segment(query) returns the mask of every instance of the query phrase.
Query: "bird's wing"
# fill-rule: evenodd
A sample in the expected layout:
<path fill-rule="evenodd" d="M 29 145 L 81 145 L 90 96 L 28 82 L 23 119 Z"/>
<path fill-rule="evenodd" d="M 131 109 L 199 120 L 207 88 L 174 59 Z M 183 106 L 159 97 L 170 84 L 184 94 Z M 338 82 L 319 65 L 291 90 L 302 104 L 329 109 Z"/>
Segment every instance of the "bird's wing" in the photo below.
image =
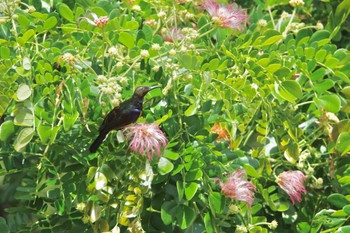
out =
<path fill-rule="evenodd" d="M 119 105 L 113 109 L 110 113 L 108 113 L 104 120 L 99 129 L 100 132 L 104 132 L 108 133 L 110 131 L 115 129 L 119 129 L 136 121 L 142 112 L 138 109 L 131 108 L 129 109 L 121 109 Z"/>

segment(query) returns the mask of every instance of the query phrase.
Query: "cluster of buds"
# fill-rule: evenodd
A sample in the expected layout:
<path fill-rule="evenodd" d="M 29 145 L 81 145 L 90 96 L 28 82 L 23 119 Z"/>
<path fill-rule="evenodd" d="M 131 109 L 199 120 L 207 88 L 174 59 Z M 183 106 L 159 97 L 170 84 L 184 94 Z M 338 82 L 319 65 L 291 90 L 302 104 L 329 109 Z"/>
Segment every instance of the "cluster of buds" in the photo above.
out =
<path fill-rule="evenodd" d="M 102 28 L 106 26 L 109 20 L 110 19 L 106 16 L 100 16 L 100 17 L 94 20 L 94 24 L 95 23 L 97 27 Z"/>
<path fill-rule="evenodd" d="M 133 11 L 140 12 L 141 11 L 141 7 L 138 5 L 134 5 L 132 8 Z"/>
<path fill-rule="evenodd" d="M 292 7 L 296 7 L 303 6 L 304 5 L 304 1 L 302 0 L 290 0 L 289 3 Z"/>
<path fill-rule="evenodd" d="M 323 30 L 324 29 L 324 25 L 320 22 L 317 22 L 316 27 L 315 25 L 316 30 Z"/>
<path fill-rule="evenodd" d="M 4 14 L 4 15 L 11 16 L 14 11 L 19 7 L 20 0 L 16 0 L 14 1 L 2 1 L 2 3 L 0 3 L 0 12 Z"/>
<path fill-rule="evenodd" d="M 288 19 L 290 16 L 290 14 L 284 11 L 283 11 L 280 17 L 282 19 Z"/>
<path fill-rule="evenodd" d="M 180 18 L 190 20 L 195 18 L 195 15 L 194 14 L 189 12 L 189 11 L 185 9 L 178 12 L 179 17 L 182 17 Z"/>
<path fill-rule="evenodd" d="M 275 230 L 278 226 L 278 222 L 275 220 L 274 220 L 270 223 L 268 223 L 268 227 L 272 230 Z"/>
<path fill-rule="evenodd" d="M 120 93 L 122 89 L 122 86 L 126 84 L 128 80 L 124 77 L 119 76 L 117 77 L 113 77 L 107 78 L 106 76 L 102 75 L 98 75 L 96 82 L 98 86 L 102 93 L 112 97 L 111 101 L 113 106 L 117 106 L 120 104 L 122 97 Z"/>
<path fill-rule="evenodd" d="M 290 30 L 294 32 L 294 33 L 298 33 L 297 32 L 305 27 L 305 23 L 292 23 L 290 26 Z"/>
<path fill-rule="evenodd" d="M 70 53 L 64 53 L 63 55 L 58 58 L 58 64 L 60 67 L 60 61 L 62 60 L 67 63 L 71 66 L 75 66 L 74 65 L 76 61 L 76 59 L 74 55 Z"/>
<path fill-rule="evenodd" d="M 32 6 L 30 6 L 22 12 L 24 12 L 24 13 L 28 14 L 32 13 L 36 11 L 36 8 Z"/>
<path fill-rule="evenodd" d="M 167 13 L 165 11 L 161 11 L 156 15 L 161 19 L 162 19 L 166 17 Z"/>
<path fill-rule="evenodd" d="M 258 26 L 262 28 L 266 27 L 267 25 L 267 21 L 263 19 L 260 19 L 257 23 Z"/>
<path fill-rule="evenodd" d="M 183 38 L 185 38 L 187 42 L 192 41 L 198 38 L 199 36 L 199 35 L 198 31 L 192 28 L 186 27 L 181 30 L 181 31 L 184 36 L 186 36 Z"/>
<path fill-rule="evenodd" d="M 157 25 L 157 23 L 155 19 L 148 19 L 150 20 L 146 20 L 142 23 L 146 25 L 147 25 L 151 27 L 156 27 Z"/>

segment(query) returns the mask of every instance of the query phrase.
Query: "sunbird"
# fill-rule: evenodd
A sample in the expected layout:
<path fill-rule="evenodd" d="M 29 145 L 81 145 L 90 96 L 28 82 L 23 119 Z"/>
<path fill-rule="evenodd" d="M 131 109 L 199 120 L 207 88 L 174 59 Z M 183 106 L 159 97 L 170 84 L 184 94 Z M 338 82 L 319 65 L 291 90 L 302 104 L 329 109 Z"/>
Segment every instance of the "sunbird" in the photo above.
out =
<path fill-rule="evenodd" d="M 118 130 L 124 127 L 137 121 L 140 116 L 142 112 L 143 106 L 143 100 L 146 94 L 150 91 L 156 88 L 159 88 L 159 86 L 145 87 L 147 86 L 141 86 L 136 88 L 131 98 L 123 102 L 108 113 L 99 129 L 99 135 L 91 145 L 89 149 L 90 153 L 95 153 L 106 137 L 109 132 L 113 130 Z"/>

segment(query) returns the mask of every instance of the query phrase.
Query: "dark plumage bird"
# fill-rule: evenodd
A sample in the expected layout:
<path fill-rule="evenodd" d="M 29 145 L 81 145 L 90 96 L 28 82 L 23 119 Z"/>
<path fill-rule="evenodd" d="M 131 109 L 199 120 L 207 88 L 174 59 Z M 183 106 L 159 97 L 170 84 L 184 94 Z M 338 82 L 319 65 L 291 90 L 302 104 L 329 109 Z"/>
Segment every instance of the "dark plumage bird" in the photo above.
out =
<path fill-rule="evenodd" d="M 133 96 L 129 99 L 123 102 L 118 106 L 114 108 L 111 112 L 108 113 L 99 129 L 99 135 L 92 144 L 89 149 L 91 153 L 95 153 L 106 137 L 108 133 L 112 130 L 118 130 L 132 123 L 136 122 L 141 114 L 143 107 L 143 101 L 144 97 L 149 91 L 159 87 L 160 86 L 145 87 L 147 86 L 140 86 L 134 91 Z"/>

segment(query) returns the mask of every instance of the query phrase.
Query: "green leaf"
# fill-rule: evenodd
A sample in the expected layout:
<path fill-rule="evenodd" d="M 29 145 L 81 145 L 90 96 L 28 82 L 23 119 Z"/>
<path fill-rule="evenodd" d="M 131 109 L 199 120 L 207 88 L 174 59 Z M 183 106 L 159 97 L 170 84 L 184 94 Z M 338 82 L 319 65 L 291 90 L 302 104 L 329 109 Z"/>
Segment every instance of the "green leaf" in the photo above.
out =
<path fill-rule="evenodd" d="M 344 87 L 341 91 L 344 95 L 347 95 L 345 96 L 349 98 L 350 96 L 350 86 L 348 86 Z"/>
<path fill-rule="evenodd" d="M 323 80 L 323 79 L 327 72 L 325 68 L 320 68 L 318 69 L 314 72 L 312 73 L 311 78 L 312 81 L 319 81 Z M 316 56 L 317 58 L 317 53 Z"/>
<path fill-rule="evenodd" d="M 315 58 L 317 61 L 318 62 L 323 62 L 327 54 L 327 51 L 323 49 L 321 49 L 316 52 Z"/>
<path fill-rule="evenodd" d="M 190 183 L 185 185 L 185 195 L 187 200 L 191 200 L 193 198 L 197 191 L 199 186 L 198 183 L 192 182 Z"/>
<path fill-rule="evenodd" d="M 31 69 L 31 61 L 30 60 L 26 55 L 23 59 L 23 66 L 24 70 L 28 70 L 27 71 Z"/>
<path fill-rule="evenodd" d="M 302 98 L 302 90 L 300 84 L 294 80 L 289 80 L 281 83 L 280 85 L 276 84 L 274 85 L 277 85 L 276 92 L 284 99 L 290 102 L 295 103 L 295 100 L 299 98 L 299 99 Z"/>
<path fill-rule="evenodd" d="M 104 189 L 107 185 L 108 182 L 106 177 L 102 172 L 98 171 L 99 172 L 96 172 L 94 180 L 95 182 L 95 188 L 96 190 L 100 190 Z"/>
<path fill-rule="evenodd" d="M 163 154 L 163 157 L 167 158 L 171 160 L 177 160 L 179 157 L 179 153 L 171 151 L 172 150 L 165 150 Z"/>
<path fill-rule="evenodd" d="M 74 21 L 74 16 L 72 11 L 66 4 L 62 3 L 60 5 L 59 3 L 58 10 L 59 12 L 62 17 L 71 22 L 72 21 Z"/>
<path fill-rule="evenodd" d="M 243 165 L 248 175 L 251 176 L 255 178 L 259 178 L 260 176 L 260 174 L 256 171 L 254 167 L 248 164 L 245 164 Z"/>
<path fill-rule="evenodd" d="M 23 108 L 18 109 L 15 111 L 14 112 L 14 117 L 15 115 L 14 121 L 15 125 L 22 126 L 32 126 L 34 123 L 34 117 L 32 111 L 28 109 L 23 107 Z"/>
<path fill-rule="evenodd" d="M 218 68 L 220 60 L 219 62 L 219 59 L 215 58 L 213 59 L 209 62 L 209 69 L 212 70 L 216 70 Z"/>
<path fill-rule="evenodd" d="M 337 150 L 342 156 L 346 154 L 350 151 L 350 133 L 348 132 L 344 132 L 339 135 L 339 136 L 336 143 L 336 148 Z"/>
<path fill-rule="evenodd" d="M 23 101 L 30 97 L 32 93 L 32 91 L 30 87 L 26 84 L 21 84 L 18 88 L 16 92 L 17 97 L 18 101 Z"/>
<path fill-rule="evenodd" d="M 176 213 L 176 218 L 181 229 L 185 229 L 191 226 L 196 217 L 194 210 L 195 209 L 183 205 L 179 207 L 177 212 Z"/>
<path fill-rule="evenodd" d="M 152 31 L 153 31 L 151 27 L 147 25 L 143 25 L 142 30 L 145 36 L 145 38 L 147 41 L 151 41 L 153 36 L 152 37 L 153 33 Z"/>
<path fill-rule="evenodd" d="M 347 205 L 342 208 L 346 214 L 350 216 L 350 204 Z"/>
<path fill-rule="evenodd" d="M 314 102 L 321 108 L 323 108 L 330 112 L 337 113 L 340 109 L 341 104 L 340 99 L 336 94 L 327 94 L 329 95 L 324 95 L 317 98 L 317 97 L 314 98 Z"/>
<path fill-rule="evenodd" d="M 309 41 L 310 44 L 316 41 L 317 43 L 318 41 L 318 45 L 321 46 L 329 42 L 330 40 L 330 32 L 326 30 L 320 30 L 318 31 L 314 32 Z"/>
<path fill-rule="evenodd" d="M 126 47 L 130 49 L 134 47 L 135 43 L 135 41 L 132 35 L 126 32 L 121 32 L 119 36 L 119 42 L 126 46 Z"/>
<path fill-rule="evenodd" d="M 174 166 L 169 160 L 163 157 L 161 157 L 158 163 L 158 169 L 160 174 L 163 175 L 167 174 L 173 170 Z"/>
<path fill-rule="evenodd" d="M 203 173 L 201 169 L 197 169 L 193 170 L 193 169 L 189 171 L 188 171 L 185 177 L 185 180 L 188 181 L 194 181 L 199 179 L 202 178 Z"/>
<path fill-rule="evenodd" d="M 212 223 L 211 216 L 210 212 L 207 212 L 204 217 L 204 221 L 205 227 L 207 233 L 214 233 L 214 229 Z"/>
<path fill-rule="evenodd" d="M 123 28 L 129 29 L 131 32 L 131 30 L 135 30 L 139 28 L 139 24 L 138 22 L 133 20 L 134 21 L 128 21 L 125 23 L 125 27 Z"/>
<path fill-rule="evenodd" d="M 23 128 L 19 133 L 14 143 L 14 149 L 18 152 L 23 152 L 26 146 L 32 139 L 35 133 L 35 130 L 32 128 Z"/>
<path fill-rule="evenodd" d="M 163 203 L 161 207 L 161 218 L 164 224 L 167 225 L 168 225 L 174 222 L 174 217 L 177 211 L 178 207 L 176 202 L 174 201 L 167 201 Z"/>
<path fill-rule="evenodd" d="M 45 21 L 44 26 L 44 30 L 48 30 L 54 27 L 55 25 L 56 27 L 57 21 L 56 17 L 53 16 L 49 18 Z"/>
<path fill-rule="evenodd" d="M 35 35 L 35 31 L 32 29 L 30 29 L 26 31 L 23 35 L 23 36 L 18 38 L 18 43 L 23 46 L 25 45 L 25 43 Z"/>
<path fill-rule="evenodd" d="M 294 142 L 292 142 L 288 144 L 287 148 L 284 153 L 285 158 L 291 163 L 295 164 L 297 160 L 298 161 L 300 153 L 298 144 Z"/>
<path fill-rule="evenodd" d="M 337 69 L 334 73 L 334 76 L 337 77 L 338 77 L 344 81 L 348 83 L 350 83 L 350 79 L 346 73 L 345 75 L 345 73 L 338 70 Z"/>
<path fill-rule="evenodd" d="M 78 118 L 79 117 L 79 113 L 77 111 L 73 114 L 69 114 L 69 113 L 64 114 L 63 119 L 63 127 L 65 131 L 67 131 L 71 129 L 71 128 L 74 124 Z"/>
<path fill-rule="evenodd" d="M 47 194 L 47 198 L 52 199 L 56 199 L 60 197 L 60 194 L 61 192 L 59 188 L 52 188 L 54 189 L 50 189 L 48 190 L 46 196 Z"/>
<path fill-rule="evenodd" d="M 284 38 L 283 37 L 282 35 L 274 35 L 276 36 L 268 37 L 268 39 L 264 41 L 261 45 L 261 46 L 265 46 L 270 45 L 276 43 Z"/>
<path fill-rule="evenodd" d="M 0 129 L 0 140 L 5 142 L 6 141 L 7 141 L 14 132 L 15 128 L 14 130 L 14 123 L 11 121 L 5 121 L 5 122 L 1 124 Z"/>
<path fill-rule="evenodd" d="M 4 95 L 0 95 L 0 115 L 1 117 L 4 113 L 6 109 L 9 104 L 10 101 L 8 97 Z"/>
<path fill-rule="evenodd" d="M 185 68 L 190 70 L 194 70 L 198 69 L 198 65 L 200 62 L 198 58 L 199 57 L 188 55 L 190 54 L 179 54 L 178 57 L 180 64 Z"/>
<path fill-rule="evenodd" d="M 336 232 L 335 230 L 335 233 L 349 233 L 350 231 L 350 227 L 348 224 L 347 226 L 343 226 L 338 228 Z"/>
<path fill-rule="evenodd" d="M 0 217 L 0 232 L 7 233 L 11 232 L 10 231 L 7 224 L 5 219 L 2 217 Z"/>
<path fill-rule="evenodd" d="M 188 117 L 188 116 L 192 116 L 192 115 L 196 114 L 197 110 L 197 105 L 195 104 L 193 104 L 189 106 L 186 110 L 184 114 Z"/>
<path fill-rule="evenodd" d="M 223 212 L 225 204 L 225 198 L 221 193 L 217 192 L 213 192 L 209 197 L 209 205 L 212 211 L 213 211 L 220 214 L 221 213 Z"/>
<path fill-rule="evenodd" d="M 336 26 L 337 25 L 340 24 L 345 17 L 345 20 L 350 13 L 350 1 L 348 0 L 343 0 L 337 7 L 334 17 Z"/>
<path fill-rule="evenodd" d="M 51 134 L 51 126 L 50 126 L 39 124 L 38 128 L 37 126 L 37 131 L 40 139 L 43 144 L 44 142 L 44 144 L 48 142 L 50 138 Z"/>
<path fill-rule="evenodd" d="M 8 47 L 2 46 L 0 50 L 0 54 L 3 59 L 7 59 L 10 58 L 10 49 Z"/>
<path fill-rule="evenodd" d="M 320 83 L 318 83 L 315 85 L 314 86 L 315 91 L 319 92 L 320 93 L 321 93 L 333 87 L 335 83 L 334 82 L 334 81 L 330 79 L 326 79 L 324 80 Z"/>
<path fill-rule="evenodd" d="M 346 198 L 344 195 L 338 193 L 334 193 L 330 195 L 329 195 L 327 199 L 329 203 L 330 203 L 336 207 L 340 209 L 349 204 L 350 204 L 350 203 Z"/>

